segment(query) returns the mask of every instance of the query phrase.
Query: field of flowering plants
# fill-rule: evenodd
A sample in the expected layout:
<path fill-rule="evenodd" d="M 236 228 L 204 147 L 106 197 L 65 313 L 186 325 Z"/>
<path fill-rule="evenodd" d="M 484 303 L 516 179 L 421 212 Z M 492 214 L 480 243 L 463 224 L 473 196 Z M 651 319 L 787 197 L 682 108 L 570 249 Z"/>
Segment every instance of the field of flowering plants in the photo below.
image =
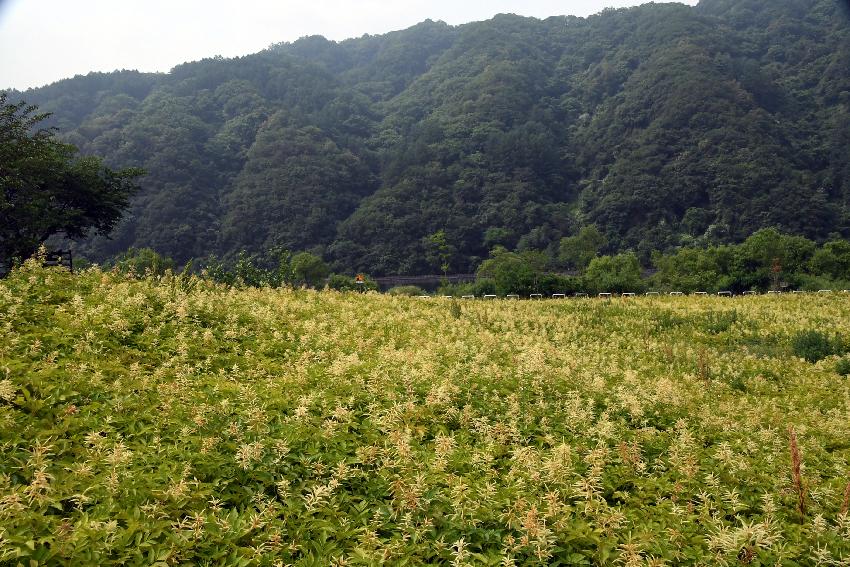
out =
<path fill-rule="evenodd" d="M 718 297 L 666 297 L 531 301 L 460 301 L 283 289 L 236 289 L 182 276 L 138 280 L 94 269 L 74 275 L 29 264 L 0 281 L 0 564 L 7 565 L 605 565 L 850 565 L 850 377 L 841 374 L 840 353 L 807 360 L 795 352 L 795 338 L 815 330 L 839 344 L 850 332 L 850 296 L 844 294 Z"/>

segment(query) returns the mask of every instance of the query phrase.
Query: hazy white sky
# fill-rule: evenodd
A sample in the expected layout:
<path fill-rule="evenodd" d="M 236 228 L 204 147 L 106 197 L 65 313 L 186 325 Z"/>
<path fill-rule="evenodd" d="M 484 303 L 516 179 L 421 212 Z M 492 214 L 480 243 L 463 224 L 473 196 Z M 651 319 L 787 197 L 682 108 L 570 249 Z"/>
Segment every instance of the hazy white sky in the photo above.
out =
<path fill-rule="evenodd" d="M 180 63 L 217 55 L 229 57 L 257 52 L 276 42 L 291 41 L 306 35 L 320 35 L 336 40 L 403 29 L 428 18 L 454 24 L 487 19 L 498 13 L 513 13 L 541 18 L 567 14 L 587 16 L 608 7 L 622 7 L 644 3 L 637 0 L 301 0 L 0 0 L 0 89 L 36 87 L 78 74 L 119 69 L 136 69 L 144 71 L 166 71 Z M 695 5 L 697 0 L 684 0 L 688 4 Z"/>

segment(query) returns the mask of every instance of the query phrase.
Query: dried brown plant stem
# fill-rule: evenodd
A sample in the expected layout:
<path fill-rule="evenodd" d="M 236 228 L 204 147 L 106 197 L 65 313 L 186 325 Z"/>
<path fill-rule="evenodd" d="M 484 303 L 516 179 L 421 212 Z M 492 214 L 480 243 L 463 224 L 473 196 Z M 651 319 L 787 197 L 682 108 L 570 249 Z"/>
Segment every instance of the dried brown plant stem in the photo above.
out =
<path fill-rule="evenodd" d="M 848 512 L 848 509 L 850 509 L 850 482 L 848 482 L 845 488 L 844 493 L 843 501 L 840 514 L 845 516 Z"/>
<path fill-rule="evenodd" d="M 804 521 L 806 509 L 806 501 L 805 488 L 801 474 L 801 455 L 795 432 L 793 426 L 789 426 L 789 442 L 791 455 L 792 471 L 792 477 L 794 488 L 798 498 L 797 509 L 800 516 L 800 524 Z"/>
<path fill-rule="evenodd" d="M 698 359 L 697 363 L 698 369 L 698 376 L 700 380 L 704 381 L 708 381 L 710 372 L 708 364 L 706 348 L 701 347 L 698 353 Z"/>

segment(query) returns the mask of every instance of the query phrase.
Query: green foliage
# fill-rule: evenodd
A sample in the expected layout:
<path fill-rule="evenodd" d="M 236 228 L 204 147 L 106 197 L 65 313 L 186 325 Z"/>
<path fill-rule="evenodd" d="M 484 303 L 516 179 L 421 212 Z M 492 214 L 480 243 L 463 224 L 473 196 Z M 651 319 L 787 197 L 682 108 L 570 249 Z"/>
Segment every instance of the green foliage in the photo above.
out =
<path fill-rule="evenodd" d="M 336 224 L 353 212 L 357 203 L 372 190 L 373 176 L 363 158 L 340 146 L 326 133 L 315 127 L 295 127 L 291 116 L 285 111 L 280 111 L 265 121 L 256 133 L 256 137 L 246 155 L 246 163 L 223 198 L 225 210 L 222 218 L 221 241 L 225 249 L 242 246 L 256 253 L 279 245 L 296 250 L 331 245 L 336 235 Z"/>
<path fill-rule="evenodd" d="M 150 172 L 125 221 L 116 226 L 111 240 L 95 237 L 80 244 L 77 252 L 100 262 L 130 248 L 150 247 L 181 262 L 214 254 L 232 263 L 241 249 L 257 256 L 276 246 L 322 254 L 336 271 L 382 274 L 444 271 L 473 272 L 495 245 L 518 251 L 545 250 L 555 265 L 582 270 L 596 253 L 632 251 L 647 266 L 654 250 L 667 254 L 683 247 L 723 249 L 769 227 L 816 242 L 850 237 L 850 199 L 848 80 L 850 25 L 841 3 L 828 0 L 733 3 L 707 0 L 696 7 L 655 3 L 585 19 L 553 17 L 543 20 L 507 15 L 458 27 L 428 21 L 403 31 L 336 42 L 313 36 L 237 59 L 214 58 L 178 66 L 166 75 L 120 72 L 79 77 L 27 92 L 28 98 L 53 112 L 66 140 L 110 163 L 138 164 Z M 791 241 L 776 242 L 766 233 L 750 242 L 733 267 L 705 265 L 699 278 L 671 274 L 664 285 L 707 290 L 711 271 L 732 274 L 716 286 L 765 289 L 776 283 L 770 267 L 778 256 L 786 284 L 802 263 L 833 280 L 848 280 L 846 250 L 838 246 L 815 255 Z"/>
<path fill-rule="evenodd" d="M 168 271 L 172 271 L 176 268 L 173 259 L 161 255 L 155 251 L 149 248 L 145 248 L 139 249 L 131 248 L 115 261 L 115 269 L 122 273 L 143 276 L 151 275 L 156 276 L 163 276 Z"/>
<path fill-rule="evenodd" d="M 839 375 L 844 376 L 850 376 L 850 358 L 842 358 L 837 361 L 835 366 L 835 370 Z"/>
<path fill-rule="evenodd" d="M 737 310 L 714 311 L 708 312 L 704 317 L 702 324 L 702 328 L 707 332 L 711 334 L 717 334 L 729 331 L 732 327 L 739 319 Z"/>
<path fill-rule="evenodd" d="M 581 276 L 565 276 L 548 273 L 540 276 L 538 280 L 538 292 L 548 297 L 554 294 L 564 294 L 568 295 L 580 292 L 584 292 L 586 288 L 584 280 Z"/>
<path fill-rule="evenodd" d="M 788 335 L 815 328 L 840 328 L 850 317 L 850 302 L 817 295 L 737 298 L 733 316 L 727 299 L 675 297 L 561 301 L 450 301 L 281 289 L 229 288 L 189 273 L 136 279 L 96 268 L 75 274 L 29 261 L 0 283 L 0 565 L 522 565 L 735 564 L 810 565 L 850 553 L 843 509 L 850 428 L 845 411 L 850 385 L 829 367 L 800 361 L 788 350 Z M 813 494 L 801 518 L 793 489 L 788 424 L 796 431 L 803 481 Z M 706 321 L 733 321 L 727 332 L 705 333 Z"/>
<path fill-rule="evenodd" d="M 652 262 L 658 271 L 652 276 L 651 285 L 659 289 L 689 292 L 696 291 L 713 292 L 727 290 L 738 293 L 752 289 L 764 291 L 774 288 L 787 288 L 814 291 L 821 289 L 846 289 L 850 280 L 844 279 L 843 256 L 845 248 L 850 249 L 850 243 L 842 240 L 833 240 L 819 247 L 814 242 L 804 238 L 781 233 L 774 229 L 765 229 L 755 233 L 739 245 L 712 246 L 704 248 L 682 248 L 670 254 L 653 253 Z"/>
<path fill-rule="evenodd" d="M 815 243 L 803 237 L 786 235 L 772 228 L 758 231 L 749 237 L 735 249 L 735 270 L 739 280 L 744 286 L 764 289 L 774 287 L 774 278 L 781 280 L 783 275 L 803 271 L 808 264 L 817 247 Z"/>
<path fill-rule="evenodd" d="M 835 280 L 822 275 L 816 274 L 794 274 L 793 279 L 801 291 L 816 292 L 824 289 L 837 290 L 841 290 L 850 289 L 850 279 Z"/>
<path fill-rule="evenodd" d="M 656 252 L 652 256 L 653 265 L 659 270 L 652 276 L 651 283 L 653 288 L 671 291 L 680 291 L 688 293 L 698 291 L 715 292 L 721 290 L 728 290 L 734 287 L 730 270 L 733 255 L 730 247 L 713 247 L 708 249 L 684 248 L 674 253 L 666 255 Z"/>
<path fill-rule="evenodd" d="M 112 231 L 138 188 L 133 181 L 143 173 L 140 169 L 113 170 L 105 166 L 99 157 L 79 157 L 77 147 L 57 140 L 54 130 L 41 127 L 50 114 L 39 114 L 35 105 L 7 102 L 7 93 L 0 93 L 0 226 L 0 264 L 27 259 L 34 254 L 39 246 L 52 235 L 61 234 L 68 239 L 83 239 L 90 233 L 105 235 Z"/>
<path fill-rule="evenodd" d="M 832 240 L 827 242 L 820 248 L 814 252 L 809 263 L 811 272 L 817 274 L 836 280 L 850 281 L 850 241 L 842 240 Z"/>
<path fill-rule="evenodd" d="M 233 275 L 226 265 L 213 254 L 206 262 L 203 274 L 213 281 L 229 285 L 233 285 L 234 281 Z"/>
<path fill-rule="evenodd" d="M 607 240 L 604 235 L 600 233 L 596 226 L 590 225 L 582 228 L 577 235 L 570 237 L 566 237 L 561 239 L 559 247 L 558 259 L 561 264 L 568 268 L 584 271 L 593 259 L 597 257 L 601 249 L 607 244 Z"/>
<path fill-rule="evenodd" d="M 713 246 L 705 248 L 681 248 L 666 255 L 656 251 L 652 255 L 652 262 L 656 270 L 648 279 L 643 279 L 641 267 L 634 254 L 593 258 L 585 275 L 580 277 L 565 276 L 549 272 L 551 262 L 546 253 L 535 251 L 511 252 L 502 247 L 495 247 L 490 258 L 482 263 L 478 271 L 479 282 L 491 281 L 490 293 L 544 294 L 586 292 L 638 292 L 650 289 L 690 293 L 700 291 L 708 292 L 731 291 L 737 294 L 750 289 L 765 291 L 776 286 L 812 291 L 823 289 L 850 290 L 850 280 L 831 279 L 831 275 L 844 273 L 830 268 L 834 263 L 811 262 L 812 258 L 841 257 L 834 251 L 843 249 L 845 241 L 834 240 L 819 248 L 815 243 L 804 238 L 785 235 L 772 228 L 757 233 L 740 245 Z M 473 289 L 468 286 L 463 291 L 472 295 Z M 823 269 L 826 273 L 817 273 L 814 269 Z M 820 254 L 826 248 L 828 254 Z"/>
<path fill-rule="evenodd" d="M 366 276 L 362 284 L 358 284 L 353 276 L 338 274 L 331 274 L 328 278 L 326 284 L 329 289 L 340 291 L 355 291 L 359 292 L 372 291 L 377 291 L 379 288 L 378 284 Z"/>
<path fill-rule="evenodd" d="M 386 292 L 390 295 L 397 296 L 406 296 L 411 297 L 424 295 L 425 291 L 421 288 L 417 286 L 413 285 L 404 285 L 402 286 L 396 286 L 391 288 Z"/>
<path fill-rule="evenodd" d="M 441 229 L 433 234 L 425 237 L 425 248 L 426 260 L 445 274 L 450 270 L 452 259 L 455 253 L 454 247 L 449 244 L 445 231 Z"/>
<path fill-rule="evenodd" d="M 603 256 L 595 258 L 591 261 L 584 276 L 586 287 L 594 292 L 608 292 L 612 293 L 635 292 L 641 292 L 646 288 L 641 276 L 641 268 L 637 258 L 633 253 L 615 255 L 613 256 Z"/>
<path fill-rule="evenodd" d="M 293 256 L 291 260 L 291 269 L 296 282 L 304 284 L 311 287 L 319 287 L 322 282 L 327 278 L 330 273 L 329 268 L 322 258 L 313 254 L 306 252 L 302 252 Z"/>
<path fill-rule="evenodd" d="M 467 283 L 445 284 L 440 285 L 437 291 L 437 295 L 443 295 L 450 296 L 457 298 L 467 295 L 471 295 L 479 297 L 496 294 L 496 287 L 494 281 L 489 278 L 480 278 L 475 281 Z"/>
<path fill-rule="evenodd" d="M 510 252 L 504 248 L 498 247 L 492 251 L 490 258 L 484 261 L 478 269 L 477 276 L 481 279 L 489 279 L 493 281 L 495 293 L 499 295 L 517 294 L 524 296 L 534 293 L 539 293 L 540 281 L 547 259 L 543 253 L 533 251 L 517 253 Z"/>
<path fill-rule="evenodd" d="M 831 336 L 823 332 L 815 330 L 807 330 L 796 333 L 792 338 L 792 347 L 795 355 L 808 361 L 813 363 L 832 355 L 844 353 L 844 348 L 840 337 L 836 336 Z"/>
<path fill-rule="evenodd" d="M 256 260 L 244 251 L 241 251 L 233 267 L 233 275 L 232 280 L 237 285 L 242 285 L 252 287 L 260 287 L 269 283 L 272 278 L 272 273 L 267 270 L 260 267 L 256 264 Z"/>
<path fill-rule="evenodd" d="M 310 253 L 302 252 L 294 255 L 288 250 L 281 248 L 274 248 L 262 256 L 249 254 L 245 251 L 241 251 L 231 268 L 214 256 L 210 257 L 206 265 L 205 271 L 208 277 L 217 282 L 232 285 L 254 287 L 268 286 L 273 287 L 306 285 L 313 287 L 320 287 L 330 271 L 322 258 Z"/>

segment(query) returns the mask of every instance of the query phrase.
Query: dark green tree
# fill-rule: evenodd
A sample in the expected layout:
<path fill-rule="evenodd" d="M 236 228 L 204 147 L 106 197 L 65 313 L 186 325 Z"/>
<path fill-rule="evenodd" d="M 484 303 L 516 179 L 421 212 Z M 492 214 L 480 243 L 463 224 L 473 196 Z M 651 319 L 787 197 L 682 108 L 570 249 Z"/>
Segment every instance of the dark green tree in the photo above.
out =
<path fill-rule="evenodd" d="M 778 283 L 786 282 L 791 274 L 802 272 L 808 264 L 816 250 L 816 244 L 803 237 L 784 234 L 773 228 L 758 230 L 736 247 L 732 274 L 739 289 L 748 289 L 752 288 L 767 289 Z"/>
<path fill-rule="evenodd" d="M 576 236 L 561 238 L 558 260 L 565 267 L 582 271 L 586 269 L 590 263 L 592 259 L 598 256 L 599 252 L 606 244 L 607 240 L 594 224 L 582 228 Z"/>
<path fill-rule="evenodd" d="M 823 247 L 817 250 L 812 257 L 810 263 L 810 269 L 812 273 L 836 279 L 850 280 L 850 242 L 843 240 L 832 240 L 823 244 Z"/>
<path fill-rule="evenodd" d="M 455 252 L 454 248 L 448 241 L 445 231 L 442 229 L 424 238 L 424 242 L 426 250 L 426 258 L 430 264 L 440 269 L 445 277 L 450 269 L 452 258 Z"/>
<path fill-rule="evenodd" d="M 643 290 L 645 285 L 641 278 L 641 268 L 637 258 L 633 253 L 627 253 L 614 256 L 602 256 L 593 259 L 587 269 L 585 276 L 588 288 L 597 292 L 610 292 L 614 293 L 631 292 L 638 292 Z"/>
<path fill-rule="evenodd" d="M 481 264 L 477 273 L 478 278 L 493 280 L 496 294 L 503 295 L 512 294 L 527 295 L 539 292 L 539 284 L 546 262 L 545 254 L 531 251 L 520 253 L 511 252 L 502 247 L 496 247 L 492 252 L 490 257 Z"/>
<path fill-rule="evenodd" d="M 664 255 L 658 252 L 654 253 L 652 258 L 653 264 L 658 270 L 652 279 L 652 284 L 660 289 L 685 292 L 702 291 L 717 291 L 726 283 L 726 278 L 722 278 L 722 261 L 725 249 L 717 248 L 704 249 L 696 248 L 684 248 L 672 254 Z M 732 252 L 726 252 L 727 257 Z"/>
<path fill-rule="evenodd" d="M 91 232 L 102 235 L 108 234 L 119 220 L 131 197 L 138 189 L 134 181 L 143 172 L 138 169 L 113 170 L 105 166 L 99 157 L 78 157 L 76 147 L 56 140 L 54 130 L 38 126 L 50 115 L 36 112 L 38 107 L 24 103 L 8 103 L 6 93 L 0 95 L 0 262 L 27 259 L 50 236 L 61 234 L 70 239 L 84 238 Z"/>
<path fill-rule="evenodd" d="M 313 287 L 316 287 L 326 279 L 330 273 L 329 268 L 322 258 L 314 254 L 307 252 L 302 252 L 293 256 L 291 261 L 292 271 L 297 282 Z"/>

